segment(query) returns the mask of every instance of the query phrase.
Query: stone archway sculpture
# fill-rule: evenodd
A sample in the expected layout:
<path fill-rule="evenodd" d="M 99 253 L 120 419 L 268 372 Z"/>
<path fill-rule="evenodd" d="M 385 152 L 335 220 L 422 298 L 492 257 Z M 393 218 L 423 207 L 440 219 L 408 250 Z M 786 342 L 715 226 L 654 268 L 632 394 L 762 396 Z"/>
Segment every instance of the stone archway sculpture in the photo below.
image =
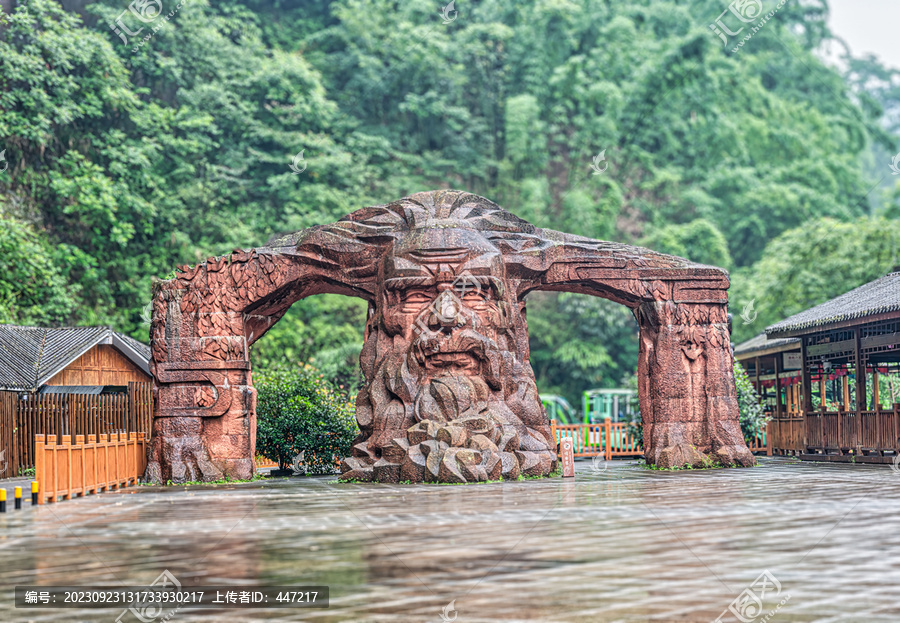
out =
<path fill-rule="evenodd" d="M 418 193 L 389 204 L 361 209 L 337 222 L 271 240 L 265 247 L 210 259 L 155 285 L 151 332 L 155 409 L 148 478 L 156 482 L 251 477 L 255 468 L 255 392 L 252 386 L 249 349 L 299 298 L 327 292 L 362 297 L 370 306 L 360 361 L 366 383 L 356 402 L 361 436 L 341 465 L 344 479 L 457 482 L 547 474 L 555 468 L 556 453 L 530 365 L 524 296 L 535 289 L 575 292 L 608 298 L 632 309 L 640 326 L 639 393 L 647 462 L 663 467 L 701 464 L 707 455 L 726 465 L 751 465 L 756 462 L 744 443 L 739 424 L 726 312 L 728 279 L 725 271 L 641 248 L 595 240 L 535 227 L 476 194 L 450 190 Z"/>

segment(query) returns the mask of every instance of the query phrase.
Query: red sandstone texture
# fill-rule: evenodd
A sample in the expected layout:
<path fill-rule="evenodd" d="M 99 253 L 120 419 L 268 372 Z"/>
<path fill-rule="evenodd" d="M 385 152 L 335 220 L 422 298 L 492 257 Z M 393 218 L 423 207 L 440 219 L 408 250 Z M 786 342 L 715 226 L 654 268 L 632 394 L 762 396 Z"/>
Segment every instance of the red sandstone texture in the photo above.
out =
<path fill-rule="evenodd" d="M 366 383 L 356 402 L 361 435 L 342 464 L 342 478 L 388 482 L 466 482 L 548 474 L 556 468 L 556 445 L 539 398 L 529 359 L 525 296 L 536 289 L 576 292 L 612 299 L 632 309 L 640 326 L 639 390 L 647 462 L 658 466 L 700 465 L 707 455 L 724 464 L 754 465 L 740 430 L 726 313 L 728 279 L 725 271 L 645 249 L 536 228 L 482 197 L 459 191 L 436 191 L 415 194 L 390 204 L 361 209 L 334 223 L 274 239 L 265 247 L 214 258 L 194 267 L 180 267 L 178 277 L 155 286 L 151 334 L 156 412 L 147 477 L 156 482 L 251 477 L 255 468 L 255 400 L 248 350 L 299 298 L 328 292 L 361 297 L 370 303 L 361 363 Z"/>

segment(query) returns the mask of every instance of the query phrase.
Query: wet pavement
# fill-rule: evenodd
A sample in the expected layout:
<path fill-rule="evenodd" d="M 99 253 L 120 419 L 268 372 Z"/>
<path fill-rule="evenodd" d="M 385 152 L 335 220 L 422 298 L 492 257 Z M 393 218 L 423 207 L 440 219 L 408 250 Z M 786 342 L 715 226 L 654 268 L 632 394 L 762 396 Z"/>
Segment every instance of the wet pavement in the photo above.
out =
<path fill-rule="evenodd" d="M 22 504 L 23 510 L 27 509 L 31 504 L 31 486 L 33 477 L 18 477 L 16 478 L 9 478 L 0 480 L 0 489 L 5 489 L 7 494 L 7 507 L 11 512 L 14 506 L 14 499 L 15 487 L 21 487 L 22 497 Z"/>
<path fill-rule="evenodd" d="M 762 459 L 760 467 L 750 469 L 666 472 L 648 470 L 631 461 L 576 462 L 577 477 L 462 486 L 341 484 L 332 477 L 296 478 L 235 485 L 172 488 L 140 487 L 0 515 L 0 621 L 115 621 L 121 610 L 26 610 L 13 608 L 12 588 L 17 585 L 149 585 L 166 569 L 184 585 L 330 585 L 330 608 L 322 610 L 286 609 L 175 612 L 170 621 L 602 621 L 712 621 L 725 612 L 722 621 L 883 622 L 900 620 L 900 474 L 885 466 L 799 463 L 788 459 Z M 128 613 L 121 622 L 139 620 Z"/>

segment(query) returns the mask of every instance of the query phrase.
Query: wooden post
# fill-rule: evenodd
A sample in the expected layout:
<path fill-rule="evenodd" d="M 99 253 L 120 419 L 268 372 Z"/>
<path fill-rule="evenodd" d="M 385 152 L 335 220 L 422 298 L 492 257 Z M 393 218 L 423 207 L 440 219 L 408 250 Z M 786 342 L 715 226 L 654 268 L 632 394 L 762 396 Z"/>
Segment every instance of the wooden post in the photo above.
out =
<path fill-rule="evenodd" d="M 855 336 L 855 351 L 854 356 L 856 367 L 856 378 L 855 382 L 856 390 L 856 399 L 855 412 L 858 419 L 861 415 L 861 411 L 866 410 L 866 363 L 861 351 L 860 339 L 858 330 L 854 330 Z"/>
<path fill-rule="evenodd" d="M 848 413 L 850 409 L 849 378 L 849 374 L 842 376 L 843 400 L 843 410 Z"/>
<path fill-rule="evenodd" d="M 896 453 L 900 453 L 900 403 L 895 402 L 893 406 L 893 446 Z"/>
<path fill-rule="evenodd" d="M 556 449 L 556 452 L 559 456 L 559 446 L 557 436 L 557 423 L 555 419 L 550 420 L 551 428 L 551 439 L 552 447 Z"/>
<path fill-rule="evenodd" d="M 146 448 L 146 435 L 143 431 L 138 433 L 139 455 L 140 459 L 138 465 L 137 478 L 141 478 L 146 470 L 146 463 L 147 459 Z M 553 426 L 554 438 L 555 436 L 555 420 Z"/>
<path fill-rule="evenodd" d="M 67 495 L 68 499 L 72 499 L 73 479 L 72 481 L 73 470 L 71 437 L 69 435 L 65 435 L 62 439 L 66 452 L 65 460 L 67 465 L 66 483 L 67 487 Z"/>
<path fill-rule="evenodd" d="M 800 377 L 801 379 L 799 400 L 800 414 L 804 421 L 804 432 L 803 447 L 808 449 L 808 422 L 809 414 L 812 410 L 811 389 L 811 374 L 807 360 L 807 337 L 801 336 L 801 372 Z"/>
<path fill-rule="evenodd" d="M 118 450 L 117 446 L 118 436 L 118 432 L 109 434 L 109 440 L 107 447 L 112 449 L 112 459 L 109 465 L 111 474 L 109 481 L 110 488 L 118 489 Z"/>
<path fill-rule="evenodd" d="M 812 412 L 812 398 L 811 375 L 807 360 L 807 337 L 801 336 L 801 374 L 802 384 L 801 394 L 802 412 Z"/>
<path fill-rule="evenodd" d="M 874 407 L 876 411 L 880 410 L 879 381 L 879 377 L 878 372 L 876 367 L 873 371 L 873 397 Z"/>
<path fill-rule="evenodd" d="M 58 473 L 59 454 L 57 448 L 55 435 L 47 435 L 45 447 L 45 464 L 47 467 L 48 478 L 52 487 L 49 492 L 49 497 L 51 502 L 57 502 L 57 492 L 59 488 Z"/>
<path fill-rule="evenodd" d="M 44 447 L 45 435 L 35 435 L 35 480 L 39 483 L 45 483 L 47 474 L 44 458 Z M 39 490 L 38 503 L 40 506 L 44 503 L 44 489 Z"/>
<path fill-rule="evenodd" d="M 782 392 L 782 387 L 780 381 L 780 372 L 782 366 L 780 360 L 783 355 L 780 353 L 775 353 L 774 358 L 775 384 L 776 406 L 776 412 L 775 410 L 776 419 L 781 419 L 783 414 L 782 399 L 781 400 Z"/>
<path fill-rule="evenodd" d="M 98 468 L 99 454 L 96 445 L 96 435 L 87 435 L 87 440 L 92 460 L 92 482 L 93 492 L 95 493 L 99 491 L 98 480 Z"/>
<path fill-rule="evenodd" d="M 82 496 L 87 494 L 86 466 L 85 455 L 86 451 L 84 441 L 84 435 L 76 435 L 76 445 L 79 450 L 78 455 L 80 459 L 80 468 L 78 471 L 81 479 L 79 485 L 80 493 Z"/>
<path fill-rule="evenodd" d="M 108 490 L 110 481 L 109 472 L 109 446 L 108 441 L 110 437 L 109 434 L 102 434 L 99 438 L 103 450 L 104 476 L 104 488 Z"/>
<path fill-rule="evenodd" d="M 126 475 L 128 480 L 128 484 L 132 484 L 132 478 L 136 484 L 136 481 L 135 475 L 138 468 L 138 460 L 137 451 L 138 447 L 137 440 L 137 432 L 130 432 L 128 435 L 128 445 L 126 449 L 129 458 L 128 463 L 128 471 Z"/>
<path fill-rule="evenodd" d="M 820 404 L 820 410 L 823 411 L 829 410 L 827 408 L 827 403 L 826 382 L 825 378 L 826 374 L 825 371 L 824 366 L 820 366 L 820 378 L 819 382 Z"/>
<path fill-rule="evenodd" d="M 611 426 L 611 421 L 608 417 L 604 420 L 605 444 L 606 447 L 605 452 L 605 460 L 609 461 L 612 457 L 612 449 Z"/>

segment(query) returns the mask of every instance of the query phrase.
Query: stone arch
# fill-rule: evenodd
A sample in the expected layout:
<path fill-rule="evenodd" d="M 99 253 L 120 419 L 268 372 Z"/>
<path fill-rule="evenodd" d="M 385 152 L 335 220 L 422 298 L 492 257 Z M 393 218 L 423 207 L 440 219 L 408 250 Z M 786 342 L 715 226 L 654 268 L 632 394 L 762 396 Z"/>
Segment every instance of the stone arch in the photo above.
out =
<path fill-rule="evenodd" d="M 414 436 L 426 451 L 440 444 L 421 422 L 422 403 L 412 396 L 419 386 L 415 356 L 383 366 L 400 344 L 430 358 L 428 340 L 411 345 L 410 316 L 404 316 L 394 288 L 426 283 L 449 302 L 447 282 L 461 271 L 491 292 L 480 319 L 456 298 L 455 326 L 490 328 L 496 354 L 484 356 L 479 369 L 486 382 L 468 382 L 462 396 L 451 396 L 451 410 L 487 391 L 482 414 L 499 422 L 493 442 L 479 439 L 469 429 L 465 447 L 442 448 L 442 477 L 433 465 L 433 479 L 479 479 L 508 467 L 508 454 L 521 470 L 544 474 L 556 463 L 528 361 L 524 297 L 533 290 L 567 291 L 604 297 L 630 307 L 640 325 L 639 392 L 648 462 L 664 466 L 699 463 L 711 453 L 723 463 L 747 465 L 754 463 L 740 432 L 726 314 L 728 279 L 725 271 L 645 249 L 536 228 L 482 197 L 459 191 L 435 191 L 413 195 L 386 205 L 363 208 L 334 223 L 271 240 L 265 247 L 213 258 L 193 267 L 180 267 L 176 278 L 155 285 L 151 330 L 152 370 L 156 400 L 148 478 L 156 481 L 251 477 L 255 468 L 255 397 L 248 350 L 297 300 L 318 293 L 338 293 L 367 299 L 370 310 L 361 362 L 368 385 L 358 399 L 358 416 L 363 435 L 343 469 L 352 476 L 392 481 L 403 468 L 422 475 L 427 457 L 415 455 L 405 432 L 412 421 L 424 430 Z M 444 409 L 440 388 L 431 387 L 426 409 Z M 441 315 L 428 311 L 428 323 Z"/>

